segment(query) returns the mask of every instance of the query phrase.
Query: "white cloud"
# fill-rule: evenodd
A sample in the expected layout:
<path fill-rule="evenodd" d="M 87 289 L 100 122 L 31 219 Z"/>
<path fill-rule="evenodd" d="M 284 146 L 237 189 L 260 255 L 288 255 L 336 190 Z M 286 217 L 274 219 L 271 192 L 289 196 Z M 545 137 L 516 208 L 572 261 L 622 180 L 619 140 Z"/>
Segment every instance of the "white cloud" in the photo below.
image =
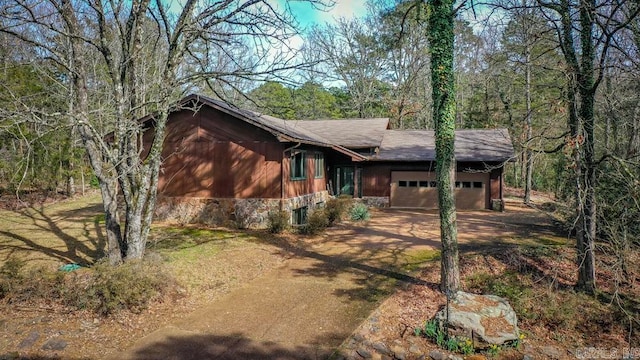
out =
<path fill-rule="evenodd" d="M 335 5 L 327 11 L 319 10 L 309 3 L 300 1 L 290 1 L 288 4 L 293 16 L 297 19 L 302 27 L 308 27 L 317 24 L 321 25 L 327 22 L 334 23 L 337 18 L 346 18 L 361 17 L 366 15 L 366 0 L 335 0 Z M 266 0 L 273 6 L 281 10 L 287 7 L 285 4 L 286 0 Z"/>
<path fill-rule="evenodd" d="M 336 18 L 345 17 L 343 18 L 361 17 L 366 14 L 366 0 L 336 0 L 336 4 L 330 11 L 325 13 L 321 11 L 319 18 L 325 21 L 331 21 Z"/>

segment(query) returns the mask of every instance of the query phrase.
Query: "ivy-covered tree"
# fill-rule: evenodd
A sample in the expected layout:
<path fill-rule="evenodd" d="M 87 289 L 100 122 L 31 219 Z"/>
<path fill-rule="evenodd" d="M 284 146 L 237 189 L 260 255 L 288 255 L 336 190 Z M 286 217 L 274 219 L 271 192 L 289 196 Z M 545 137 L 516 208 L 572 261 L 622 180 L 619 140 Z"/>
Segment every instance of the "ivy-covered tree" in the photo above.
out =
<path fill-rule="evenodd" d="M 597 234 L 597 191 L 598 185 L 597 170 L 600 163 L 598 156 L 595 108 L 598 90 L 604 77 L 609 50 L 614 48 L 618 34 L 634 22 L 640 13 L 640 7 L 635 1 L 621 1 L 612 6 L 607 1 L 587 0 L 572 1 L 559 0 L 555 1 L 537 1 L 549 22 L 554 26 L 560 48 L 566 63 L 568 75 L 567 102 L 567 122 L 570 134 L 567 145 L 572 157 L 571 167 L 574 171 L 576 220 L 575 218 L 578 273 L 577 287 L 585 292 L 594 293 L 596 289 L 595 245 Z"/>
<path fill-rule="evenodd" d="M 454 66 L 454 27 L 455 13 L 453 0 L 434 0 L 430 3 L 429 30 L 429 39 L 431 46 L 431 68 L 433 112 L 434 116 L 436 144 L 436 178 L 438 185 L 438 203 L 439 209 L 442 250 L 441 263 L 441 290 L 449 296 L 455 294 L 460 288 L 459 255 L 457 237 L 457 221 L 454 192 L 454 186 L 456 166 L 454 149 L 455 145 L 455 122 L 456 106 Z"/>

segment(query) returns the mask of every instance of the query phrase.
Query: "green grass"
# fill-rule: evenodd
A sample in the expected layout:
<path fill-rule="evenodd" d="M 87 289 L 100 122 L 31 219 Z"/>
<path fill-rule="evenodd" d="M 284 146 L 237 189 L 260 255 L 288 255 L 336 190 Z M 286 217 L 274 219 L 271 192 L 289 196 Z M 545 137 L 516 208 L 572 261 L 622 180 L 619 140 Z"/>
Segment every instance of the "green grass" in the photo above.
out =
<path fill-rule="evenodd" d="M 567 244 L 567 239 L 565 238 L 553 237 L 537 237 L 532 239 L 535 242 L 541 245 L 552 246 L 566 246 Z"/>
<path fill-rule="evenodd" d="M 440 260 L 441 253 L 440 250 L 423 250 L 419 251 L 413 251 L 406 254 L 406 264 L 402 267 L 406 272 L 411 273 L 415 272 L 423 268 L 429 262 L 436 261 Z"/>
<path fill-rule="evenodd" d="M 258 246 L 259 242 L 254 236 L 245 233 L 232 230 L 203 228 L 195 226 L 184 227 L 159 225 L 152 228 L 147 248 L 149 253 L 157 253 L 162 257 L 179 284 L 192 293 L 196 293 L 219 286 L 226 281 L 233 281 L 233 278 L 227 279 L 221 279 L 214 277 L 215 273 L 212 269 L 213 266 L 220 266 L 220 256 L 223 251 L 248 247 Z M 207 268 L 213 271 L 202 271 Z"/>
<path fill-rule="evenodd" d="M 226 230 L 210 229 L 194 227 L 169 227 L 159 226 L 153 228 L 148 243 L 148 249 L 153 250 L 165 255 L 172 256 L 187 256 L 191 254 L 206 251 L 211 249 L 223 247 L 230 244 L 232 240 L 236 240 L 248 237 L 247 235 Z"/>
<path fill-rule="evenodd" d="M 71 263 L 91 264 L 103 255 L 104 247 L 102 225 L 98 216 L 101 210 L 99 193 L 70 200 L 64 200 L 56 203 L 42 205 L 36 204 L 32 206 L 13 211 L 9 210 L 0 210 L 0 265 L 11 256 L 17 257 L 26 262 L 28 267 L 40 266 L 57 267 L 63 264 Z"/>

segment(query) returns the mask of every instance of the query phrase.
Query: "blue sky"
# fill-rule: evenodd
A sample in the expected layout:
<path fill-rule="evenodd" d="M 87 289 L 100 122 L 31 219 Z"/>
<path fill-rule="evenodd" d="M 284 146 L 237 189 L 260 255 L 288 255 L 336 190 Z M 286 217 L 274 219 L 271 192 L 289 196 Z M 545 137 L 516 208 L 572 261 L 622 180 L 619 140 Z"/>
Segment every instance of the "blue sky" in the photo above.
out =
<path fill-rule="evenodd" d="M 335 0 L 335 5 L 327 11 L 318 10 L 308 3 L 303 1 L 290 1 L 289 5 L 293 14 L 300 23 L 301 27 L 309 27 L 314 24 L 323 24 L 326 22 L 332 22 L 336 18 L 342 17 L 349 18 L 362 16 L 366 14 L 366 0 Z M 277 2 L 280 6 L 284 6 L 285 0 L 277 0 Z"/>

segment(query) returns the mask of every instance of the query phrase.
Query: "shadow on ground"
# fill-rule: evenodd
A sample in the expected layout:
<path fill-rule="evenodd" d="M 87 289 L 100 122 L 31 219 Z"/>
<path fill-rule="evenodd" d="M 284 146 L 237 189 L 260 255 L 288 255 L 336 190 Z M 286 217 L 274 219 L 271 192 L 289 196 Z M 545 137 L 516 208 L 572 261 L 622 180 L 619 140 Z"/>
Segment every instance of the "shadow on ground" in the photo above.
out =
<path fill-rule="evenodd" d="M 285 347 L 277 343 L 256 341 L 251 339 L 240 333 L 226 336 L 210 335 L 176 336 L 172 336 L 161 342 L 155 342 L 135 352 L 135 360 L 161 360 L 166 359 L 199 360 L 215 359 L 220 360 L 247 360 L 280 359 L 284 360 L 291 359 L 327 359 L 333 354 L 333 350 L 319 345 L 312 345 Z M 318 339 L 319 344 L 327 343 L 322 339 Z"/>
<path fill-rule="evenodd" d="M 349 299 L 376 300 L 391 292 L 397 283 L 417 285 L 437 289 L 439 284 L 429 282 L 415 276 L 415 271 L 421 268 L 429 261 L 438 261 L 440 246 L 439 219 L 437 211 L 421 210 L 383 209 L 376 210 L 370 222 L 363 224 L 347 223 L 328 229 L 325 235 L 318 237 L 272 236 L 256 232 L 255 237 L 265 239 L 293 257 L 316 259 L 311 265 L 294 270 L 299 277 L 310 276 L 325 279 L 331 279 L 346 271 L 356 274 L 355 281 L 358 287 L 347 289 L 336 289 L 334 293 Z M 562 230 L 541 212 L 514 203 L 509 212 L 479 211 L 464 211 L 458 213 L 459 247 L 461 254 L 488 254 L 505 252 L 523 245 L 534 247 L 551 247 L 564 243 Z M 519 259 L 521 267 L 527 267 L 529 272 L 545 265 Z"/>
<path fill-rule="evenodd" d="M 8 212 L 8 216 L 1 222 L 5 225 L 0 228 L 0 235 L 6 237 L 5 241 L 0 241 L 0 252 L 5 260 L 17 253 L 28 253 L 26 261 L 37 260 L 53 260 L 64 263 L 75 263 L 87 265 L 102 257 L 106 246 L 106 241 L 98 215 L 102 207 L 97 204 L 90 206 L 71 210 L 55 211 L 41 205 Z"/>

